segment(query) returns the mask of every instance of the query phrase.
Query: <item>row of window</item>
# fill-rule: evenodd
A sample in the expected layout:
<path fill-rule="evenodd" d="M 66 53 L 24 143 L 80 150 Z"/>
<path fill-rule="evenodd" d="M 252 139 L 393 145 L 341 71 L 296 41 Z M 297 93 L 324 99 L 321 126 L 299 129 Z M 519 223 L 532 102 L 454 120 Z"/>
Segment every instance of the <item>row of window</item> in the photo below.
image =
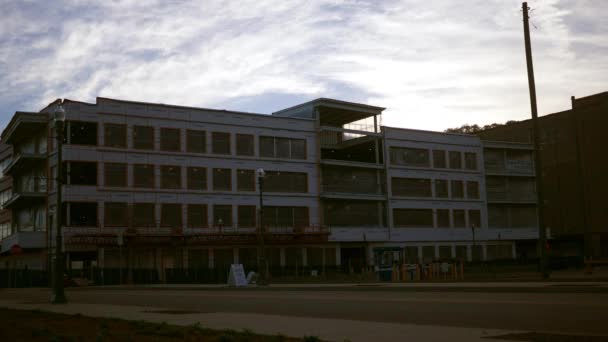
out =
<path fill-rule="evenodd" d="M 422 209 L 400 208 L 395 208 L 393 211 L 393 221 L 395 227 L 422 228 L 454 228 L 481 227 L 481 214 L 480 210 L 448 209 Z"/>
<path fill-rule="evenodd" d="M 4 223 L 0 224 L 0 240 L 11 235 L 12 234 L 11 229 L 11 224 L 7 222 L 8 223 Z"/>
<path fill-rule="evenodd" d="M 455 169 L 478 170 L 477 159 L 477 154 L 474 152 L 468 152 L 437 150 L 433 150 L 417 148 L 394 147 L 390 147 L 390 158 L 391 164 L 398 165 L 418 167 L 422 167 L 444 169 Z"/>
<path fill-rule="evenodd" d="M 165 203 L 158 205 L 151 203 L 104 202 L 104 227 L 166 227 L 177 228 L 181 227 L 196 228 L 207 228 L 211 226 L 219 228 L 230 227 L 253 228 L 257 226 L 257 207 L 250 205 L 241 205 L 235 206 L 227 204 L 214 204 L 209 206 L 205 204 L 189 204 L 185 205 L 172 203 Z M 309 227 L 309 207 L 271 206 L 265 206 L 263 215 L 264 227 Z M 64 216 L 64 224 L 68 226 L 76 226 L 93 227 L 98 225 L 98 203 L 69 202 L 63 208 L 70 213 Z M 182 222 L 182 209 L 186 209 L 186 222 Z M 156 211 L 158 207 L 160 211 L 160 221 L 156 219 Z M 233 222 L 233 210 L 236 210 L 236 222 Z"/>
<path fill-rule="evenodd" d="M 158 166 L 146 164 L 104 163 L 103 168 L 104 183 L 105 187 L 128 187 L 128 174 L 131 173 L 132 187 L 139 188 L 184 189 L 204 191 L 208 191 L 207 168 L 201 167 L 184 167 L 172 165 L 162 165 Z M 236 191 L 256 191 L 256 181 L 255 170 L 249 169 L 211 168 L 211 191 L 233 191 L 233 172 L 236 172 Z M 308 192 L 308 186 L 307 173 L 276 171 L 267 171 L 264 180 L 264 191 L 269 192 L 304 193 Z M 66 162 L 65 168 L 67 184 L 78 185 L 98 185 L 97 168 L 97 162 Z M 158 183 L 156 178 L 155 168 L 159 168 L 160 178 Z M 56 174 L 54 166 L 51 173 Z"/>
<path fill-rule="evenodd" d="M 440 179 L 404 178 L 393 177 L 391 180 L 392 184 L 391 188 L 393 196 L 416 197 L 433 197 L 433 189 L 432 185 L 434 185 L 434 198 L 448 198 L 461 199 L 465 198 L 465 188 L 466 190 L 466 198 L 471 199 L 480 199 L 480 194 L 479 183 L 475 181 L 449 180 Z"/>
<path fill-rule="evenodd" d="M 4 205 L 12 196 L 12 191 L 13 190 L 10 189 L 0 192 L 0 206 Z"/>
<path fill-rule="evenodd" d="M 184 146 L 187 153 L 207 153 L 207 132 L 203 130 L 186 129 L 185 136 L 185 144 L 182 143 L 182 130 L 178 128 L 159 128 L 160 151 L 180 152 Z M 267 136 L 258 136 L 259 156 L 269 158 L 292 159 L 306 159 L 306 139 L 283 138 Z M 83 145 L 98 145 L 97 138 L 97 123 L 93 122 L 69 121 L 68 126 L 68 133 L 65 143 Z M 156 131 L 154 127 L 133 125 L 132 130 L 132 148 L 142 150 L 155 150 Z M 127 148 L 127 125 L 105 123 L 104 128 L 104 146 L 116 148 Z M 228 132 L 211 132 L 211 154 L 228 155 L 232 154 L 232 135 Z M 254 156 L 255 146 L 253 134 L 235 134 L 235 151 L 237 156 Z"/>

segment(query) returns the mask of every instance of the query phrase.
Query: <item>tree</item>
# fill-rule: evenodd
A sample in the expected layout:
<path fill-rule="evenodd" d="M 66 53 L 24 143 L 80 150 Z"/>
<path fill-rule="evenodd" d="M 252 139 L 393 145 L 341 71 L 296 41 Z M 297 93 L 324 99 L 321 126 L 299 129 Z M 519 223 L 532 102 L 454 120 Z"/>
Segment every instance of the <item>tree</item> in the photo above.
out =
<path fill-rule="evenodd" d="M 519 121 L 511 120 L 504 124 L 498 123 L 494 123 L 486 125 L 480 127 L 479 125 L 475 124 L 471 125 L 469 124 L 465 124 L 459 127 L 455 128 L 448 128 L 443 132 L 450 133 L 471 134 L 475 134 L 483 131 L 497 127 L 508 125 L 518 122 Z"/>

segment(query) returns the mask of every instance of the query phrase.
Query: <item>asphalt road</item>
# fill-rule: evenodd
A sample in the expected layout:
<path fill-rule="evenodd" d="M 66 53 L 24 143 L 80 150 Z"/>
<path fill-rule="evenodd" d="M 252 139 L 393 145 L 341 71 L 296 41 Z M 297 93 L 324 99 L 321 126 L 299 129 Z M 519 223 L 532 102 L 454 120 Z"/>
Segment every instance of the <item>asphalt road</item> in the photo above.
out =
<path fill-rule="evenodd" d="M 582 290 L 568 293 L 493 292 L 423 291 L 387 291 L 371 289 L 365 291 L 333 290 L 320 291 L 299 289 L 275 291 L 205 289 L 189 290 L 157 289 L 80 288 L 67 290 L 68 299 L 73 303 L 130 305 L 193 311 L 205 313 L 220 312 L 268 314 L 287 316 L 344 319 L 367 321 L 481 328 L 553 332 L 580 334 L 608 335 L 608 292 L 586 293 Z M 49 297 L 49 289 L 2 289 L 0 293 L 0 299 L 18 299 L 26 303 L 46 302 Z"/>

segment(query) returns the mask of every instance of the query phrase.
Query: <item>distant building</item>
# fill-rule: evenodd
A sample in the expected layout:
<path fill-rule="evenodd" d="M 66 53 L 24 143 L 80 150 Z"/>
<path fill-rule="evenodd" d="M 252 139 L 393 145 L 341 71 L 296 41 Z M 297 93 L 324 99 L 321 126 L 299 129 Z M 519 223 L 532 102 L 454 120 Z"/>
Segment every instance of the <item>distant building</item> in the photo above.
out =
<path fill-rule="evenodd" d="M 63 147 L 64 178 L 63 195 L 63 234 L 69 269 L 104 268 L 107 275 L 120 267 L 132 269 L 130 276 L 141 280 L 142 269 L 154 272 L 153 280 L 174 281 L 178 270 L 225 270 L 231 263 L 243 263 L 246 269 L 255 269 L 259 220 L 259 190 L 255 169 L 265 169 L 263 222 L 267 260 L 272 273 L 280 273 L 295 269 L 340 269 L 357 271 L 379 262 L 387 248 L 399 262 L 418 262 L 439 259 L 485 260 L 535 256 L 537 233 L 534 199 L 534 171 L 530 144 L 483 142 L 476 136 L 384 127 L 379 124 L 384 108 L 329 99 L 319 99 L 267 115 L 97 98 L 95 104 L 58 99 L 38 113 L 16 113 L 2 134 L 2 197 L 0 267 L 23 267 L 46 269 L 54 248 L 57 159 L 52 116 L 61 103 L 66 111 L 66 138 Z M 23 253 L 10 255 L 16 245 Z"/>
<path fill-rule="evenodd" d="M 545 224 L 551 235 L 551 255 L 555 257 L 583 257 L 608 258 L 608 203 L 605 198 L 608 187 L 608 154 L 605 143 L 606 131 L 608 124 L 608 91 L 578 99 L 572 98 L 572 109 L 540 117 L 543 175 L 545 202 Z M 531 119 L 483 131 L 478 135 L 483 139 L 530 143 L 532 131 Z"/>

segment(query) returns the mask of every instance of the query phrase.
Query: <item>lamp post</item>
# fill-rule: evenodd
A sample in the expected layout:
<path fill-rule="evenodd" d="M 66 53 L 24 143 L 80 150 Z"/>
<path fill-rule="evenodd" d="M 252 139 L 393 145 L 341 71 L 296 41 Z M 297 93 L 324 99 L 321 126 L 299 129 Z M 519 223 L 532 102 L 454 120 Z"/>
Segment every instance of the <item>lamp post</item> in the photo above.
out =
<path fill-rule="evenodd" d="M 55 265 L 53 275 L 53 286 L 51 299 L 51 303 L 58 304 L 67 303 L 67 299 L 64 290 L 64 281 L 63 277 L 64 271 L 64 256 L 62 248 L 62 213 L 62 186 L 63 182 L 62 173 L 62 147 L 64 135 L 65 111 L 60 104 L 54 114 L 53 122 L 54 121 L 57 145 L 57 161 L 56 168 L 57 172 L 56 179 L 56 206 L 55 210 L 56 226 L 55 239 L 56 237 Z"/>
<path fill-rule="evenodd" d="M 476 245 L 475 228 L 475 224 L 472 224 L 471 227 L 472 237 L 473 243 L 473 247 L 472 251 L 471 260 L 473 262 L 475 258 L 476 250 Z"/>
<path fill-rule="evenodd" d="M 257 264 L 257 268 L 260 275 L 257 280 L 257 284 L 263 285 L 267 284 L 266 265 L 264 254 L 264 239 L 263 232 L 264 228 L 263 215 L 264 211 L 263 202 L 263 183 L 265 175 L 264 169 L 260 168 L 256 170 L 258 180 L 259 190 L 259 226 L 257 232 L 258 243 Z"/>

